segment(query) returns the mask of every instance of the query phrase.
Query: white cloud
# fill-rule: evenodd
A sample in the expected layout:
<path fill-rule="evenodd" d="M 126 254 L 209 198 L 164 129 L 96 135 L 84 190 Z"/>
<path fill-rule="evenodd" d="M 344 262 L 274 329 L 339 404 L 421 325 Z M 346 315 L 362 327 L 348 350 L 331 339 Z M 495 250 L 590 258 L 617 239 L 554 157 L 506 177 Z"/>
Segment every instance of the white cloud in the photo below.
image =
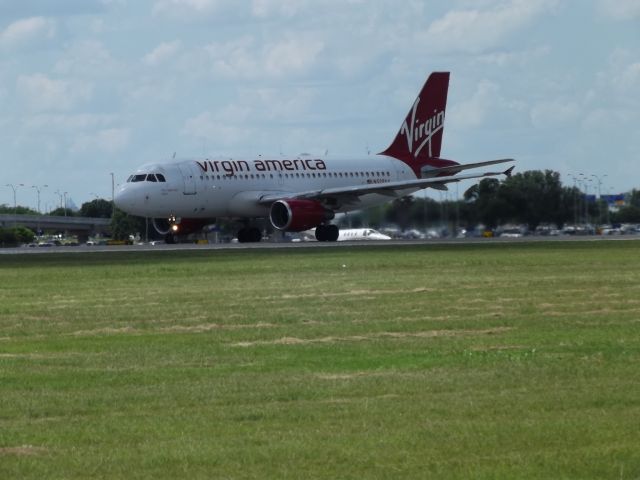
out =
<path fill-rule="evenodd" d="M 218 116 L 208 112 L 202 112 L 202 113 L 187 120 L 181 132 L 183 135 L 193 137 L 197 139 L 213 141 L 217 145 L 227 146 L 235 144 L 242 140 L 247 140 L 251 137 L 249 129 L 242 126 L 236 126 L 223 119 L 219 119 Z"/>
<path fill-rule="evenodd" d="M 611 108 L 596 108 L 585 115 L 581 123 L 582 128 L 595 132 L 600 136 L 608 135 L 612 132 L 619 134 L 624 131 L 626 125 L 631 124 L 637 124 L 639 117 L 635 111 Z M 631 145 L 632 137 L 625 140 L 628 145 Z"/>
<path fill-rule="evenodd" d="M 104 127 L 112 125 L 117 119 L 116 115 L 82 113 L 78 114 L 56 113 L 40 113 L 26 117 L 24 121 L 24 126 L 30 130 L 43 130 L 49 132 L 53 131 L 68 132 L 74 132 L 96 128 Z"/>
<path fill-rule="evenodd" d="M 556 0 L 512 0 L 485 10 L 473 9 L 449 11 L 441 18 L 431 23 L 424 34 L 418 34 L 418 40 L 421 45 L 428 45 L 430 49 L 442 52 L 455 52 L 478 53 L 502 44 L 507 37 L 526 26 L 537 17 L 552 10 L 556 4 Z"/>
<path fill-rule="evenodd" d="M 213 63 L 213 74 L 234 77 L 256 78 L 265 75 L 276 77 L 305 73 L 316 64 L 317 58 L 324 48 L 324 42 L 302 34 L 298 38 L 289 37 L 260 46 L 253 37 L 245 36 L 230 42 L 209 44 L 206 49 Z"/>
<path fill-rule="evenodd" d="M 640 91 L 640 61 L 638 61 L 625 66 L 615 75 L 611 79 L 614 86 L 621 94 L 625 95 L 627 94 L 636 98 L 638 92 Z"/>
<path fill-rule="evenodd" d="M 265 70 L 269 73 L 277 76 L 306 71 L 309 67 L 313 66 L 319 53 L 323 50 L 324 46 L 322 42 L 311 38 L 289 38 L 266 47 L 264 62 Z"/>
<path fill-rule="evenodd" d="M 0 46 L 7 47 L 12 47 L 27 44 L 36 41 L 50 39 L 54 37 L 55 33 L 55 24 L 52 20 L 41 17 L 32 17 L 13 22 L 0 32 Z"/>
<path fill-rule="evenodd" d="M 530 64 L 530 62 L 549 55 L 551 51 L 550 46 L 542 46 L 534 49 L 521 51 L 506 51 L 492 52 L 476 56 L 473 60 L 474 63 L 489 65 L 494 65 L 500 67 L 515 65 L 525 67 Z"/>
<path fill-rule="evenodd" d="M 22 75 L 17 78 L 17 90 L 25 99 L 29 108 L 38 111 L 61 110 L 68 110 L 89 99 L 92 94 L 92 86 L 87 83 L 79 81 L 63 80 L 52 79 L 43 74 L 36 74 L 32 75 Z"/>
<path fill-rule="evenodd" d="M 636 18 L 640 18 L 640 1 L 636 0 L 599 0 L 598 5 L 599 9 L 607 15 L 617 20 L 632 20 Z"/>
<path fill-rule="evenodd" d="M 155 4 L 152 11 L 154 15 L 160 15 L 169 17 L 192 18 L 196 18 L 203 15 L 208 15 L 217 10 L 221 2 L 218 0 L 158 0 Z"/>
<path fill-rule="evenodd" d="M 640 99 L 637 94 L 640 89 L 640 56 L 636 53 L 623 49 L 617 48 L 610 54 L 607 68 L 597 73 L 596 78 L 596 84 L 593 89 L 589 92 L 589 99 L 591 103 L 603 105 L 604 104 L 609 108 L 613 105 L 623 109 L 632 108 L 637 108 L 640 104 Z"/>
<path fill-rule="evenodd" d="M 54 70 L 57 74 L 94 77 L 103 77 L 109 72 L 114 72 L 118 70 L 119 66 L 112 56 L 110 52 L 101 42 L 94 40 L 87 40 L 72 44 L 59 57 L 54 66 Z"/>
<path fill-rule="evenodd" d="M 162 43 L 144 57 L 143 60 L 147 65 L 152 66 L 156 66 L 160 64 L 174 56 L 179 50 L 181 46 L 181 42 L 177 40 L 172 42 L 166 42 Z"/>
<path fill-rule="evenodd" d="M 253 117 L 258 117 L 263 120 L 293 121 L 301 116 L 309 117 L 309 108 L 312 104 L 314 97 L 312 89 L 299 87 L 301 88 L 287 88 L 283 89 L 267 88 L 261 88 L 254 90 L 242 92 L 242 101 L 246 108 L 253 108 Z"/>
<path fill-rule="evenodd" d="M 73 143 L 70 150 L 74 153 L 90 152 L 97 150 L 101 152 L 112 153 L 118 152 L 123 150 L 129 145 L 131 133 L 130 129 L 126 128 L 110 128 L 100 130 L 94 133 L 79 135 Z"/>
<path fill-rule="evenodd" d="M 552 102 L 547 101 L 539 103 L 533 106 L 530 113 L 531 120 L 534 127 L 542 129 L 553 128 L 575 124 L 579 117 L 581 110 L 580 106 L 574 102 L 564 102 L 559 100 Z"/>
<path fill-rule="evenodd" d="M 205 49 L 210 58 L 213 63 L 213 73 L 232 77 L 237 76 L 251 76 L 259 74 L 259 70 L 257 64 L 254 51 L 255 50 L 253 37 L 248 36 L 244 36 L 228 42 L 215 42 L 206 46 Z"/>
<path fill-rule="evenodd" d="M 459 104 L 452 106 L 448 115 L 449 119 L 455 122 L 455 126 L 468 128 L 479 126 L 483 124 L 491 111 L 495 109 L 496 105 L 503 102 L 499 97 L 499 86 L 488 81 L 481 81 L 478 85 L 476 90 L 471 98 Z"/>
<path fill-rule="evenodd" d="M 306 7 L 305 3 L 301 0 L 253 0 L 252 2 L 251 11 L 254 16 L 259 17 L 266 17 L 274 15 L 277 15 L 288 18 L 292 17 L 298 13 L 302 9 Z"/>

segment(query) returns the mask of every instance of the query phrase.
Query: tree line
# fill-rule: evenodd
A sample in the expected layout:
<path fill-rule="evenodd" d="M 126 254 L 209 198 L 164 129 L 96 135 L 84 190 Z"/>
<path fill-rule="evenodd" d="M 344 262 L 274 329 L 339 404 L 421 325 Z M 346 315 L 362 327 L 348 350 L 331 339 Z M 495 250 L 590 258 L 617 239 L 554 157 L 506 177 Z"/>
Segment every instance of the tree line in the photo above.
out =
<path fill-rule="evenodd" d="M 403 197 L 383 206 L 347 216 L 344 223 L 356 228 L 365 225 L 376 228 L 388 224 L 396 224 L 403 230 L 416 227 L 425 228 L 434 224 L 455 224 L 470 229 L 481 223 L 489 230 L 507 224 L 526 225 L 531 231 L 540 225 L 552 224 L 562 229 L 565 225 L 617 223 L 640 223 L 640 190 L 633 189 L 626 205 L 613 213 L 605 200 L 588 197 L 576 187 L 562 185 L 559 172 L 534 170 L 515 174 L 501 181 L 494 178 L 485 178 L 465 191 L 462 199 L 441 201 L 413 196 Z"/>

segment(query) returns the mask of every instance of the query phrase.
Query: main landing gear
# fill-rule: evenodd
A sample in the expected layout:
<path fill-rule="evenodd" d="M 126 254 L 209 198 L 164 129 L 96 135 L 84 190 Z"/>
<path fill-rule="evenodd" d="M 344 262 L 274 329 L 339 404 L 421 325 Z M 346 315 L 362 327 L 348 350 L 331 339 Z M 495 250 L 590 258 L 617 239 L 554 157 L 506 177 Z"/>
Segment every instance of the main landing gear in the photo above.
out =
<path fill-rule="evenodd" d="M 326 225 L 318 225 L 315 230 L 315 235 L 317 240 L 322 242 L 323 241 L 334 242 L 338 240 L 339 234 L 339 230 L 337 226 L 332 224 Z"/>
<path fill-rule="evenodd" d="M 246 227 L 239 230 L 237 234 L 237 238 L 239 243 L 250 243 L 261 242 L 262 234 L 259 228 L 253 227 Z"/>

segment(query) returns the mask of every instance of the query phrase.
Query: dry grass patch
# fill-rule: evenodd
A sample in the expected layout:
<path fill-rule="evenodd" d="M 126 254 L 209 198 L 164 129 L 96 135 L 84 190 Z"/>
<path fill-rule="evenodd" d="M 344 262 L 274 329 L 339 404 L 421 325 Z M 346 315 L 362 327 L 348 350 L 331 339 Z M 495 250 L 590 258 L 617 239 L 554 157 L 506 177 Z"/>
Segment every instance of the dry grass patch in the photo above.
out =
<path fill-rule="evenodd" d="M 41 455 L 47 453 L 49 450 L 43 447 L 38 447 L 30 445 L 24 445 L 16 447 L 0 447 L 0 456 L 32 456 Z"/>
<path fill-rule="evenodd" d="M 492 335 L 502 333 L 511 330 L 511 327 L 497 327 L 493 328 L 476 330 L 434 330 L 415 332 L 380 332 L 364 335 L 330 336 L 306 339 L 294 337 L 284 337 L 273 340 L 266 340 L 238 342 L 232 344 L 233 346 L 242 347 L 248 347 L 266 345 L 299 345 L 319 343 L 358 342 L 384 338 L 402 339 L 405 338 L 424 338 L 447 337 L 462 336 L 485 335 Z"/>

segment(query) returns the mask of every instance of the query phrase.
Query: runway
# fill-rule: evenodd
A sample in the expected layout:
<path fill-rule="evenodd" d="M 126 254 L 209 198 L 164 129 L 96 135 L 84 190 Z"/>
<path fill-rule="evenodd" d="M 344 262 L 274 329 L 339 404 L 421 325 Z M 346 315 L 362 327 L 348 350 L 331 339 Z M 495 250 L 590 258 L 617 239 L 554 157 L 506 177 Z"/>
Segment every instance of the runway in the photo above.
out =
<path fill-rule="evenodd" d="M 611 241 L 629 241 L 640 240 L 640 235 L 630 235 L 602 236 L 595 235 L 587 236 L 528 236 L 517 238 L 467 238 L 445 239 L 411 240 L 367 241 L 323 242 L 280 242 L 199 244 L 159 244 L 155 245 L 147 244 L 111 246 L 64 246 L 0 248 L 0 255 L 20 255 L 61 253 L 134 252 L 180 251 L 233 250 L 266 250 L 322 248 L 410 246 L 464 245 L 469 244 L 510 244 L 540 242 L 588 242 Z"/>

